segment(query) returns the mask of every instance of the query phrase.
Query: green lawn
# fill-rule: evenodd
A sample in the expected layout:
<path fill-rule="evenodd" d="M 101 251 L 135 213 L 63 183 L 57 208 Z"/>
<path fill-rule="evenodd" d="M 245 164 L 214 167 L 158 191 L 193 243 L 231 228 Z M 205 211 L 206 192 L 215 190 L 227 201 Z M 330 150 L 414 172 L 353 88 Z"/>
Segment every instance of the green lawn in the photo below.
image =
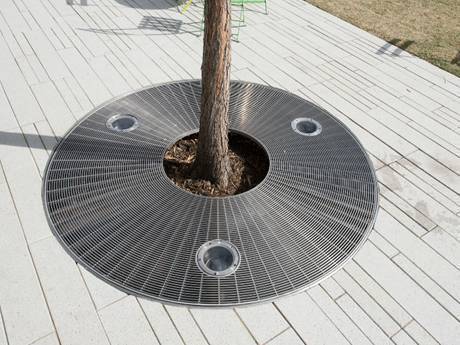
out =
<path fill-rule="evenodd" d="M 417 56 L 455 75 L 460 77 L 460 0 L 305 0 L 310 3 L 367 31 L 372 33 Z"/>

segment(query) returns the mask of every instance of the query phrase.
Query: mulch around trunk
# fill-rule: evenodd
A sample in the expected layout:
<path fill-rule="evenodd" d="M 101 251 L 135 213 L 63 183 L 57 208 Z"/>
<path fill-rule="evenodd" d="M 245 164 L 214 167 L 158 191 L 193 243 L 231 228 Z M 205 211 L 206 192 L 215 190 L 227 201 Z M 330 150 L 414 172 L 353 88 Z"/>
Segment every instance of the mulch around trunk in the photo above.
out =
<path fill-rule="evenodd" d="M 234 195 L 242 193 L 251 189 L 260 183 L 267 174 L 269 166 L 269 160 L 265 151 L 258 143 L 243 135 L 236 133 L 229 133 L 229 147 L 230 163 L 232 171 L 228 188 L 224 190 L 220 189 L 216 184 L 206 180 L 193 178 L 191 169 L 196 156 L 198 141 L 198 133 L 182 138 L 166 151 L 163 162 L 165 171 L 168 177 L 179 187 L 193 193 L 207 196 L 218 197 Z"/>

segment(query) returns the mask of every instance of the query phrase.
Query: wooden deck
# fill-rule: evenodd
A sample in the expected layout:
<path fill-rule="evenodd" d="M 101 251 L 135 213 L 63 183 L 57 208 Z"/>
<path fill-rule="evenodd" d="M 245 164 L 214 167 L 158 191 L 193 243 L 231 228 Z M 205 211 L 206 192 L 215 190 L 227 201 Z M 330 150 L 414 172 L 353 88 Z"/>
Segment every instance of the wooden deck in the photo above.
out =
<path fill-rule="evenodd" d="M 460 79 L 400 50 L 389 44 L 300 0 L 270 0 L 268 17 L 256 4 L 247 13 L 247 26 L 241 29 L 240 42 L 233 45 L 233 78 L 263 83 L 289 90 L 322 106 L 347 124 L 371 154 L 381 185 L 381 209 L 372 235 L 353 261 L 328 280 L 304 293 L 257 307 L 216 310 L 172 307 L 128 296 L 102 282 L 74 263 L 52 236 L 44 215 L 41 198 L 41 176 L 53 145 L 75 122 L 94 107 L 122 93 L 155 83 L 200 77 L 201 39 L 199 35 L 201 8 L 195 5 L 183 16 L 165 0 L 89 0 L 86 7 L 76 1 L 72 7 L 63 0 L 1 0 L 0 8 L 0 344 L 18 345 L 73 344 L 91 345 L 196 344 L 236 345 L 249 344 L 460 344 Z"/>

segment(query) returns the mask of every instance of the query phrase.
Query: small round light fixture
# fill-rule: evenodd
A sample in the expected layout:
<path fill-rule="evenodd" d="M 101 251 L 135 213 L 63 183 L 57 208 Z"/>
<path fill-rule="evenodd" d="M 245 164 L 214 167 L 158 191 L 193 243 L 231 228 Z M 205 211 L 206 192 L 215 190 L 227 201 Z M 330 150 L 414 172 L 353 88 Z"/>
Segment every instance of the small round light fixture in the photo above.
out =
<path fill-rule="evenodd" d="M 128 114 L 118 114 L 109 118 L 106 123 L 107 127 L 111 130 L 119 132 L 128 132 L 132 131 L 138 127 L 139 123 L 136 117 L 132 115 Z"/>
<path fill-rule="evenodd" d="M 296 118 L 291 122 L 291 126 L 293 130 L 297 133 L 301 135 L 308 136 L 315 136 L 321 133 L 322 129 L 322 127 L 320 123 L 313 119 L 309 118 Z"/>
<path fill-rule="evenodd" d="M 196 262 L 199 269 L 205 274 L 210 276 L 221 277 L 227 276 L 233 274 L 238 269 L 240 262 L 240 254 L 235 245 L 225 240 L 215 239 L 216 240 L 209 241 L 201 245 L 196 254 Z"/>

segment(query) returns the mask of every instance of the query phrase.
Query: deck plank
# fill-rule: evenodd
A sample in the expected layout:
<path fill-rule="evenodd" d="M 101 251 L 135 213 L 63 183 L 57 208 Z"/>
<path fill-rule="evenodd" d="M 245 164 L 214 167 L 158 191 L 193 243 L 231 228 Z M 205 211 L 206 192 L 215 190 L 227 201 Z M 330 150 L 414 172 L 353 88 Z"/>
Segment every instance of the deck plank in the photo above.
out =
<path fill-rule="evenodd" d="M 56 333 L 52 333 L 48 335 L 35 341 L 34 341 L 32 345 L 60 345 L 60 343 Z"/>
<path fill-rule="evenodd" d="M 362 331 L 366 333 L 367 337 L 375 344 L 383 344 L 381 345 L 391 344 L 391 340 L 383 331 L 360 307 L 349 295 L 345 294 L 337 299 L 337 302 L 344 311 L 358 326 Z"/>
<path fill-rule="evenodd" d="M 395 343 L 397 345 L 417 345 L 417 343 L 403 330 L 402 330 L 392 337 L 392 339 Z"/>
<path fill-rule="evenodd" d="M 24 239 L 20 223 L 13 205 L 7 183 L 0 183 L 0 215 L 2 222 L 2 241 L 0 241 L 0 269 L 2 280 L 0 287 L 0 305 L 2 321 L 0 329 L 4 327 L 8 337 L 9 345 L 20 344 L 28 344 L 54 331 L 54 329 L 35 269 Z M 11 262 L 14 257 L 14 266 Z M 0 169 L 0 175 L 4 174 Z"/>
<path fill-rule="evenodd" d="M 413 319 L 404 308 L 386 291 L 370 276 L 352 260 L 346 265 L 345 269 L 350 275 L 382 308 L 402 327 L 408 324 Z"/>
<path fill-rule="evenodd" d="M 19 216 L 25 235 L 25 239 L 29 244 L 51 236 L 49 226 L 45 215 L 41 198 L 41 187 L 42 183 L 38 168 L 35 163 L 31 152 L 20 128 L 15 128 L 11 130 L 3 132 L 0 136 L 0 159 L 2 163 L 5 176 L 8 182 L 9 188 L 14 200 L 14 204 Z"/>
<path fill-rule="evenodd" d="M 185 308 L 174 306 L 165 306 L 167 311 L 186 344 L 197 345 L 205 345 L 209 344 L 202 330 L 198 326 L 189 310 Z"/>
<path fill-rule="evenodd" d="M 321 282 L 320 286 L 328 293 L 331 298 L 335 300 L 343 294 L 345 293 L 344 289 L 331 277 Z"/>
<path fill-rule="evenodd" d="M 44 118 L 43 114 L 22 73 L 6 45 L 2 37 L 0 35 L 0 51 L 2 52 L 0 55 L 0 64 L 3 68 L 0 68 L 0 80 L 13 111 L 19 124 L 25 124 L 37 121 L 43 120 Z"/>
<path fill-rule="evenodd" d="M 138 299 L 139 302 L 147 318 L 161 345 L 176 345 L 184 344 L 183 340 L 178 332 L 167 311 L 165 307 L 160 303 L 149 301 L 142 299 Z"/>
<path fill-rule="evenodd" d="M 377 175 L 380 181 L 392 190 L 398 193 L 410 204 L 419 211 L 442 227 L 458 240 L 460 240 L 460 218 L 454 213 L 450 211 L 426 193 L 404 178 L 391 168 L 387 166 L 377 171 Z"/>
<path fill-rule="evenodd" d="M 259 344 L 265 343 L 278 334 L 287 329 L 289 325 L 275 307 L 271 303 L 267 303 L 260 306 L 256 306 L 251 308 L 237 308 L 236 312 Z"/>
<path fill-rule="evenodd" d="M 196 321 L 205 334 L 207 339 L 211 345 L 226 345 L 239 344 L 243 345 L 256 344 L 256 342 L 237 315 L 232 309 L 222 309 L 218 310 L 210 309 L 192 309 L 191 311 Z"/>
<path fill-rule="evenodd" d="M 354 281 L 350 275 L 343 270 L 341 270 L 334 275 L 334 279 L 344 288 L 347 293 L 347 297 L 343 301 L 347 310 L 354 310 L 353 304 L 347 300 L 351 298 L 370 318 L 370 319 L 378 325 L 388 337 L 390 337 L 397 333 L 400 329 L 400 327 L 386 312 L 361 286 Z M 337 300 L 340 305 L 341 297 Z"/>
<path fill-rule="evenodd" d="M 403 254 L 398 254 L 393 260 L 396 264 L 408 274 L 426 291 L 430 293 L 432 297 L 436 299 L 439 303 L 441 305 L 454 316 L 457 320 L 460 319 L 460 305 L 456 299 L 444 289 L 441 284 L 438 284 L 407 258 Z"/>
<path fill-rule="evenodd" d="M 61 341 L 65 344 L 85 344 L 110 345 L 98 316 L 83 279 L 74 261 L 67 255 L 54 238 L 50 238 L 42 240 L 31 245 L 31 249 L 32 255 L 36 264 L 37 273 L 39 274 L 48 303 L 51 312 Z"/>
<path fill-rule="evenodd" d="M 380 205 L 385 210 L 390 213 L 415 234 L 418 236 L 422 236 L 428 231 L 434 229 L 437 225 L 427 217 L 409 204 L 408 203 L 382 184 L 379 185 L 381 194 Z"/>
<path fill-rule="evenodd" d="M 104 282 L 82 267 L 79 267 L 81 273 L 93 301 L 97 310 L 99 310 L 127 296 L 125 293 L 115 288 Z"/>
<path fill-rule="evenodd" d="M 388 240 L 406 256 L 414 262 L 422 269 L 426 272 L 458 300 L 460 300 L 460 271 L 457 269 L 445 259 L 437 253 L 422 240 L 414 235 L 403 226 L 394 218 L 384 210 L 381 210 L 377 219 L 375 226 L 376 231 Z"/>
<path fill-rule="evenodd" d="M 3 317 L 1 311 L 1 307 L 0 309 L 0 345 L 8 345 L 8 339 L 6 334 L 6 330 L 5 330 Z"/>
<path fill-rule="evenodd" d="M 344 336 L 337 327 L 319 307 L 315 304 L 313 300 L 309 295 L 304 293 L 293 296 L 286 297 L 277 302 L 276 304 L 282 313 L 289 321 L 303 341 L 308 344 L 349 344 L 348 340 Z M 307 322 L 304 320 L 310 320 Z"/>
<path fill-rule="evenodd" d="M 282 333 L 267 343 L 267 345 L 287 345 L 285 344 L 294 345 L 303 345 L 305 344 L 294 331 L 291 328 L 286 331 Z"/>
<path fill-rule="evenodd" d="M 151 345 L 159 345 L 159 343 L 145 316 L 145 315 L 135 297 L 129 296 L 102 309 L 99 312 L 100 317 L 112 345 L 124 345 L 128 344 Z"/>
<path fill-rule="evenodd" d="M 426 234 L 422 237 L 425 242 L 433 248 L 445 258 L 458 269 L 460 269 L 460 243 L 457 241 L 445 231 L 442 228 L 438 227 L 431 231 Z"/>
<path fill-rule="evenodd" d="M 421 326 L 415 321 L 413 321 L 405 327 L 405 331 L 419 344 L 422 345 L 433 345 L 440 344 Z"/>
<path fill-rule="evenodd" d="M 309 290 L 308 293 L 315 302 L 328 316 L 340 330 L 350 343 L 351 344 L 361 345 L 362 344 L 372 344 L 370 340 L 366 336 L 353 322 L 330 297 L 326 294 L 324 290 L 317 286 Z"/>
<path fill-rule="evenodd" d="M 32 89 L 44 113 L 47 120 L 52 127 L 57 136 L 63 136 L 71 125 L 76 121 L 67 105 L 52 82 L 47 82 L 34 85 Z"/>
<path fill-rule="evenodd" d="M 384 254 L 380 252 L 368 242 L 356 256 L 356 259 L 360 266 L 369 274 L 407 310 L 419 323 L 425 327 L 432 336 L 440 342 L 446 344 L 455 343 L 456 339 L 459 339 L 460 331 L 457 320 L 440 306 L 427 292 L 420 287 L 405 273 L 391 262 Z"/>
<path fill-rule="evenodd" d="M 439 162 L 420 150 L 409 155 L 406 158 L 414 164 L 420 168 L 426 171 L 431 175 L 443 183 L 449 188 L 453 190 L 458 193 L 460 193 L 460 176 L 451 170 L 444 166 Z"/>

